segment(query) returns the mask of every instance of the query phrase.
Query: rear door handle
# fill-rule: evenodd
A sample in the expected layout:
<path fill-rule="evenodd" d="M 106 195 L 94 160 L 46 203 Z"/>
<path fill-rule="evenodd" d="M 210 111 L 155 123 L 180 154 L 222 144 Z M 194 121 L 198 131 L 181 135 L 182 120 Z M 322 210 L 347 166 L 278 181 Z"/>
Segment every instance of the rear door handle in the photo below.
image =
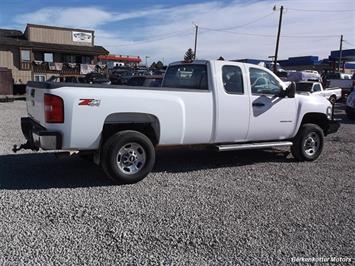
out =
<path fill-rule="evenodd" d="M 253 103 L 252 105 L 258 107 L 262 107 L 266 105 L 264 103 L 256 102 L 257 103 Z"/>

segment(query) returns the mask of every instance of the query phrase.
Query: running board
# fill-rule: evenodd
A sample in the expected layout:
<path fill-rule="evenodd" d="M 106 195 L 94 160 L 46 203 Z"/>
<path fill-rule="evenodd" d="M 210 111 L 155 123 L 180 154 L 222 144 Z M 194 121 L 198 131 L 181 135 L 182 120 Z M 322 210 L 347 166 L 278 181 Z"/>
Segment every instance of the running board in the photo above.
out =
<path fill-rule="evenodd" d="M 292 146 L 293 144 L 292 142 L 288 141 L 281 141 L 277 142 L 268 142 L 250 143 L 232 144 L 220 145 L 216 146 L 219 152 L 220 151 L 225 151 L 238 150 L 257 149 L 269 148 L 273 147 L 277 147 Z"/>

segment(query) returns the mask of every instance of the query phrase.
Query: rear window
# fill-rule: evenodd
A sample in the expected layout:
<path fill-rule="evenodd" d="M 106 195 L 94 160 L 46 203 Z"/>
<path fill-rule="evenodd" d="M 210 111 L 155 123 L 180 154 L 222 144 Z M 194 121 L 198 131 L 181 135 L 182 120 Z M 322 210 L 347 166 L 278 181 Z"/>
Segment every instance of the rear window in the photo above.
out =
<path fill-rule="evenodd" d="M 296 83 L 296 91 L 301 92 L 310 92 L 312 88 L 312 85 L 314 84 L 310 83 Z"/>
<path fill-rule="evenodd" d="M 208 90 L 207 67 L 206 65 L 190 64 L 178 65 L 171 66 L 167 69 L 162 87 L 180 88 L 196 90 Z"/>

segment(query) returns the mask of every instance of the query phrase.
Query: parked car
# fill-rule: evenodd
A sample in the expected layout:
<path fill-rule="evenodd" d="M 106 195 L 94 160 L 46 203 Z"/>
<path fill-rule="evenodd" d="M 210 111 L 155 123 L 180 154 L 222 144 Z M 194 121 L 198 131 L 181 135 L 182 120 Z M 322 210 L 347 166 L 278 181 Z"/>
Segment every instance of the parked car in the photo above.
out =
<path fill-rule="evenodd" d="M 84 76 L 83 75 L 79 76 L 74 75 L 72 76 L 53 76 L 49 79 L 46 81 L 51 82 L 56 82 L 75 83 L 80 83 L 99 84 L 110 84 L 110 80 L 109 80 L 99 73 L 90 73 Z"/>
<path fill-rule="evenodd" d="M 342 73 L 329 73 L 326 75 L 327 83 L 327 87 L 337 87 L 342 89 L 342 97 L 345 98 L 349 95 L 351 91 L 355 86 L 355 80 L 351 75 Z"/>
<path fill-rule="evenodd" d="M 111 84 L 111 81 L 104 76 L 104 75 L 100 73 L 93 72 L 88 74 L 85 77 L 87 83 L 92 84 Z"/>
<path fill-rule="evenodd" d="M 93 153 L 94 162 L 100 165 L 109 177 L 120 183 L 134 183 L 144 178 L 154 167 L 156 147 L 162 146 L 195 145 L 213 148 L 219 151 L 225 151 L 290 146 L 293 156 L 300 161 L 312 161 L 318 158 L 322 151 L 325 140 L 323 136 L 336 132 L 340 125 L 332 116 L 332 105 L 325 98 L 295 95 L 295 84 L 285 85 L 274 73 L 263 67 L 238 62 L 197 60 L 192 62 L 178 62 L 170 64 L 164 77 L 161 88 L 118 86 L 98 84 L 43 83 L 29 82 L 27 88 L 27 107 L 28 117 L 21 118 L 21 128 L 28 142 L 19 148 L 53 150 L 70 150 Z M 19 149 L 15 145 L 14 152 Z"/>
<path fill-rule="evenodd" d="M 163 78 L 162 76 L 156 76 L 150 75 L 152 76 L 135 76 L 129 79 L 127 83 L 128 86 L 136 86 L 153 87 L 160 87 L 162 82 Z"/>
<path fill-rule="evenodd" d="M 355 119 L 355 90 L 353 90 L 349 95 L 346 102 L 346 110 L 345 108 L 346 113 L 349 118 Z"/>
<path fill-rule="evenodd" d="M 303 81 L 305 82 L 296 82 L 296 93 L 303 94 L 315 95 L 324 97 L 330 101 L 333 104 L 342 97 L 342 90 L 339 88 L 328 88 L 324 89 L 321 83 L 317 82 Z"/>
<path fill-rule="evenodd" d="M 58 82 L 75 83 L 86 83 L 86 80 L 84 76 L 77 76 L 73 75 L 75 76 L 53 76 L 48 79 L 47 82 Z"/>
<path fill-rule="evenodd" d="M 288 74 L 287 79 L 290 81 L 296 82 L 307 81 L 312 81 L 321 82 L 322 80 L 321 76 L 317 71 L 311 70 L 306 70 L 304 71 L 289 71 Z"/>

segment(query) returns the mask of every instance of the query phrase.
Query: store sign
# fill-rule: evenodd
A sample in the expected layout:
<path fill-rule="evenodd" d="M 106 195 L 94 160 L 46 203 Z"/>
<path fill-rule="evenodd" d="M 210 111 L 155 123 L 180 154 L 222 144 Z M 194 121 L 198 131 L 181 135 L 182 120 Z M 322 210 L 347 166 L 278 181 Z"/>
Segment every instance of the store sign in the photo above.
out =
<path fill-rule="evenodd" d="M 92 33 L 85 32 L 81 32 L 73 31 L 72 34 L 72 38 L 73 42 L 80 42 L 91 43 L 92 41 Z"/>

